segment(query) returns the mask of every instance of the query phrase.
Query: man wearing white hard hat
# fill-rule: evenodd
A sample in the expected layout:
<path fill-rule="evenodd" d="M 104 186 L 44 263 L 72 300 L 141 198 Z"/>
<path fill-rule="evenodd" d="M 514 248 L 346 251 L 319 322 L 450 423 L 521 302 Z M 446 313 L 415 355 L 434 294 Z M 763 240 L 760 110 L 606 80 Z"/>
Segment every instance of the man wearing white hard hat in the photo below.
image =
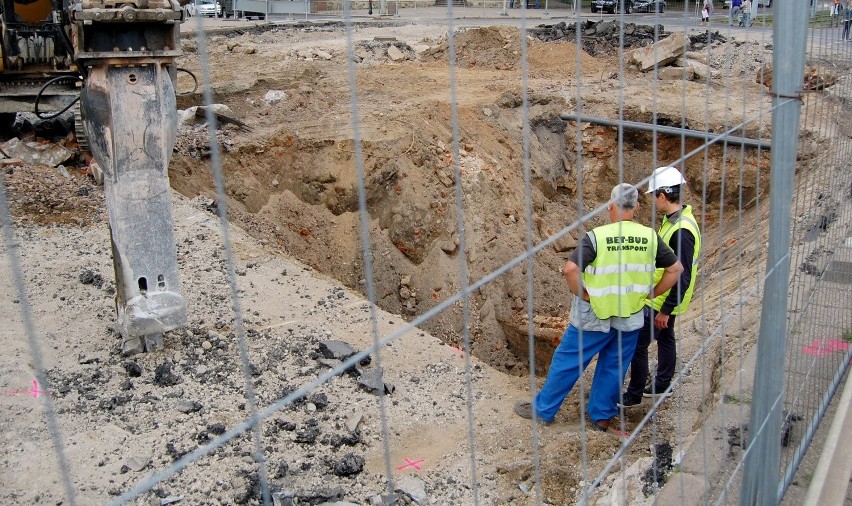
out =
<path fill-rule="evenodd" d="M 674 251 L 684 268 L 676 285 L 663 294 L 646 301 L 644 326 L 640 331 L 636 349 L 630 366 L 631 376 L 621 404 L 622 408 L 639 405 L 643 397 L 666 396 L 670 394 L 670 384 L 676 368 L 676 341 L 674 330 L 676 316 L 682 314 L 687 310 L 694 290 L 698 263 L 701 247 L 701 235 L 691 206 L 681 204 L 681 193 L 686 181 L 676 168 L 667 166 L 657 168 L 652 175 L 646 194 L 652 194 L 657 210 L 662 216 L 658 231 L 661 238 Z M 658 346 L 658 361 L 656 375 L 646 388 L 649 372 L 648 349 L 652 339 L 656 339 Z M 662 274 L 659 269 L 655 274 L 655 282 Z"/>

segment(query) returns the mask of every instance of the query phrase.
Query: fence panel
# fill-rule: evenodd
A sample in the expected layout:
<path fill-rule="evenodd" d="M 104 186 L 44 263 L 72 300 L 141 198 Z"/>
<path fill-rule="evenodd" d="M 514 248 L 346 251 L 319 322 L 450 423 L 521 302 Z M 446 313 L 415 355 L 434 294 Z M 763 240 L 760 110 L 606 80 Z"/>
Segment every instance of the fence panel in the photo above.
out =
<path fill-rule="evenodd" d="M 720 5 L 710 26 L 699 25 L 694 3 L 671 1 L 663 13 L 589 15 L 589 5 L 554 3 L 509 10 L 507 1 L 455 4 L 235 0 L 233 10 L 285 17 L 340 17 L 343 27 L 285 24 L 207 37 L 200 17 L 185 60 L 203 92 L 181 106 L 204 104 L 203 121 L 183 128 L 169 176 L 180 197 L 175 215 L 184 290 L 192 314 L 190 328 L 165 335 L 166 350 L 122 358 L 108 349 L 110 316 L 109 280 L 75 274 L 89 263 L 107 263 L 110 253 L 103 208 L 66 219 L 54 193 L 73 202 L 101 190 L 33 162 L 5 161 L 0 204 L 3 231 L 0 306 L 8 325 L 1 330 L 3 380 L 5 489 L 0 502 L 233 502 L 255 504 L 349 503 L 524 504 L 770 504 L 802 502 L 828 413 L 847 408 L 831 404 L 852 358 L 852 176 L 849 139 L 852 48 L 837 20 L 785 2 L 757 9 L 759 20 L 753 27 L 729 27 Z M 677 277 L 695 288 L 688 311 L 678 313 L 683 299 L 667 299 L 645 320 L 644 299 L 655 283 L 654 267 L 672 267 L 672 255 L 637 260 L 643 238 L 667 243 L 688 269 Z M 627 385 L 646 353 L 650 375 L 634 399 Z M 668 165 L 686 180 L 661 185 L 652 172 Z M 636 190 L 638 209 L 611 190 L 624 183 Z M 676 213 L 694 220 L 670 236 Z M 72 339 L 80 354 L 70 360 L 61 340 Z M 35 470 L 43 473 L 42 490 L 27 488 Z M 660 240 L 633 227 L 632 220 L 659 231 Z M 622 319 L 595 316 L 628 305 Z M 38 178 L 60 190 L 38 192 Z"/>

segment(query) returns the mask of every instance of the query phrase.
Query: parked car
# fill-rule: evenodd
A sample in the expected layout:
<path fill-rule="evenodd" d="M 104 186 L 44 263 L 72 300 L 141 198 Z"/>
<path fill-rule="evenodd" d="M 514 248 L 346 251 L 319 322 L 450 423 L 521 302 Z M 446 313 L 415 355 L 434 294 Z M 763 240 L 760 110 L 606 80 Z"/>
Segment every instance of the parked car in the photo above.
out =
<path fill-rule="evenodd" d="M 613 14 L 621 11 L 622 6 L 623 4 L 625 14 L 630 14 L 633 10 L 633 0 L 593 0 L 591 4 L 591 13 L 606 12 Z"/>
<path fill-rule="evenodd" d="M 213 17 L 224 17 L 224 9 L 218 0 L 194 0 L 193 2 L 187 5 L 187 12 L 189 15 L 193 15 Z"/>
<path fill-rule="evenodd" d="M 633 8 L 634 12 L 661 13 L 665 12 L 666 4 L 666 0 L 635 0 L 633 3 Z"/>

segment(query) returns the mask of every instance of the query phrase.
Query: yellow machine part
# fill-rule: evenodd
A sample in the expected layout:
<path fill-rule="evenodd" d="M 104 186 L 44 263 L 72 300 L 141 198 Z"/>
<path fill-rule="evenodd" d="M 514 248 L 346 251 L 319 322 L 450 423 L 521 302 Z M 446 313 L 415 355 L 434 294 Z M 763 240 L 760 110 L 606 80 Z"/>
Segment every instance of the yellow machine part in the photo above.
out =
<path fill-rule="evenodd" d="M 14 13 L 19 21 L 29 24 L 39 24 L 45 22 L 50 16 L 52 9 L 52 4 L 50 0 L 35 0 L 33 1 L 19 0 L 14 2 Z"/>

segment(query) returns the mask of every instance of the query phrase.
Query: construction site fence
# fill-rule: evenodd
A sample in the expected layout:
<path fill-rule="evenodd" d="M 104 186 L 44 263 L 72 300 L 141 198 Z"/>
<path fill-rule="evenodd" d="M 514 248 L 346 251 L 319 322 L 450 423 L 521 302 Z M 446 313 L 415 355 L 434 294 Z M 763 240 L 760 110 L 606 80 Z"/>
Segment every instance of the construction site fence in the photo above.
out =
<path fill-rule="evenodd" d="M 653 166 L 675 166 L 690 177 L 686 199 L 700 205 L 697 221 L 704 234 L 695 297 L 689 312 L 678 319 L 678 370 L 667 392 L 659 392 L 639 418 L 622 412 L 612 422 L 622 435 L 610 461 L 602 467 L 579 461 L 584 478 L 576 502 L 593 503 L 609 492 L 611 501 L 626 503 L 637 438 L 649 435 L 653 446 L 666 441 L 674 448 L 673 461 L 666 471 L 653 465 L 656 484 L 648 493 L 661 503 L 780 504 L 795 481 L 806 488 L 810 478 L 796 473 L 812 445 L 821 451 L 818 434 L 852 358 L 852 232 L 852 144 L 850 114 L 852 43 L 838 43 L 838 30 L 808 26 L 806 2 L 775 2 L 771 30 L 739 33 L 740 41 L 703 49 L 710 60 L 717 52 L 730 62 L 742 41 L 772 48 L 772 70 L 761 75 L 767 85 L 755 92 L 755 70 L 736 75 L 728 65 L 714 80 L 675 84 L 656 79 L 648 110 L 649 145 L 656 148 L 663 139 L 679 139 L 680 156 L 660 160 L 654 148 L 643 180 L 625 180 L 626 133 L 633 127 L 624 117 L 626 98 L 622 94 L 610 120 L 617 137 L 613 181 L 630 183 L 645 192 Z M 523 36 L 518 82 L 522 103 L 521 143 L 527 196 L 525 218 L 530 245 L 515 258 L 481 279 L 460 278 L 461 289 L 399 331 L 383 336 L 374 325 L 374 346 L 267 406 L 253 406 L 253 415 L 203 447 L 123 491 L 114 503 L 129 502 L 294 401 L 370 354 L 381 354 L 384 346 L 454 304 L 466 305 L 471 294 L 517 266 L 532 265 L 532 258 L 564 236 L 589 229 L 588 222 L 604 222 L 610 202 L 591 202 L 583 187 L 585 129 L 596 117 L 565 120 L 565 134 L 574 161 L 564 169 L 576 176 L 579 218 L 540 242 L 533 244 L 532 171 L 528 45 Z M 292 2 L 237 0 L 235 8 L 281 14 L 281 3 L 297 7 L 290 15 L 324 12 L 338 13 L 345 22 L 351 56 L 353 9 L 366 9 L 367 2 Z M 668 123 L 675 131 L 657 131 L 662 100 L 685 100 L 685 86 L 705 86 L 706 124 L 682 117 Z M 451 132 L 461 273 L 466 273 L 464 187 L 459 173 L 460 134 L 456 100 L 451 100 Z M 354 171 L 359 179 L 361 238 L 366 280 L 365 297 L 375 302 L 362 158 L 356 147 Z M 540 424 L 531 422 L 529 456 L 534 465 L 534 485 L 529 492 L 538 505 L 545 501 L 545 463 L 539 456 Z M 4 196 L 0 206 L 6 251 L 15 265 L 12 222 Z M 215 131 L 210 136 L 219 203 L 227 200 Z M 577 106 L 566 115 L 583 114 L 583 77 L 579 77 L 565 92 Z M 474 464 L 471 476 L 457 478 L 467 484 L 471 503 L 477 504 L 480 480 Z M 355 62 L 349 57 L 353 117 L 360 115 Z M 52 410 L 49 397 L 43 396 L 50 425 L 62 439 L 62 415 Z M 710 110 L 728 110 L 723 130 L 708 130 Z M 25 302 L 29 288 L 19 269 L 13 271 L 19 299 Z M 624 84 L 627 57 L 620 47 L 616 79 Z M 213 101 L 208 67 L 200 77 L 208 104 Z M 530 399 L 542 379 L 534 377 L 534 355 L 530 354 Z M 39 322 L 34 320 L 27 337 L 39 348 Z M 411 10 L 431 3 L 403 1 L 386 3 Z M 454 98 L 457 82 L 451 56 L 449 94 Z M 537 300 L 529 268 L 526 301 Z M 585 421 L 579 422 L 584 450 L 591 433 Z M 58 455 L 65 476 L 75 472 L 65 455 Z M 750 137 L 759 143 L 751 147 L 735 141 L 734 136 Z M 448 15 L 446 21 L 451 49 L 455 20 Z M 471 350 L 470 334 L 457 336 L 467 352 Z M 768 96 L 764 109 L 745 107 Z M 469 448 L 477 448 L 471 419 Z M 589 392 L 585 376 L 575 388 Z M 523 30 L 534 22 L 522 18 L 517 25 Z M 352 125 L 357 145 L 360 135 L 358 122 Z M 534 321 L 531 304 L 522 311 Z M 697 130 L 704 139 L 685 139 Z M 263 481 L 264 499 L 269 497 L 268 483 Z M 385 476 L 391 493 L 394 476 Z M 198 47 L 207 43 L 199 31 Z M 628 18 L 617 19 L 621 30 Z"/>

